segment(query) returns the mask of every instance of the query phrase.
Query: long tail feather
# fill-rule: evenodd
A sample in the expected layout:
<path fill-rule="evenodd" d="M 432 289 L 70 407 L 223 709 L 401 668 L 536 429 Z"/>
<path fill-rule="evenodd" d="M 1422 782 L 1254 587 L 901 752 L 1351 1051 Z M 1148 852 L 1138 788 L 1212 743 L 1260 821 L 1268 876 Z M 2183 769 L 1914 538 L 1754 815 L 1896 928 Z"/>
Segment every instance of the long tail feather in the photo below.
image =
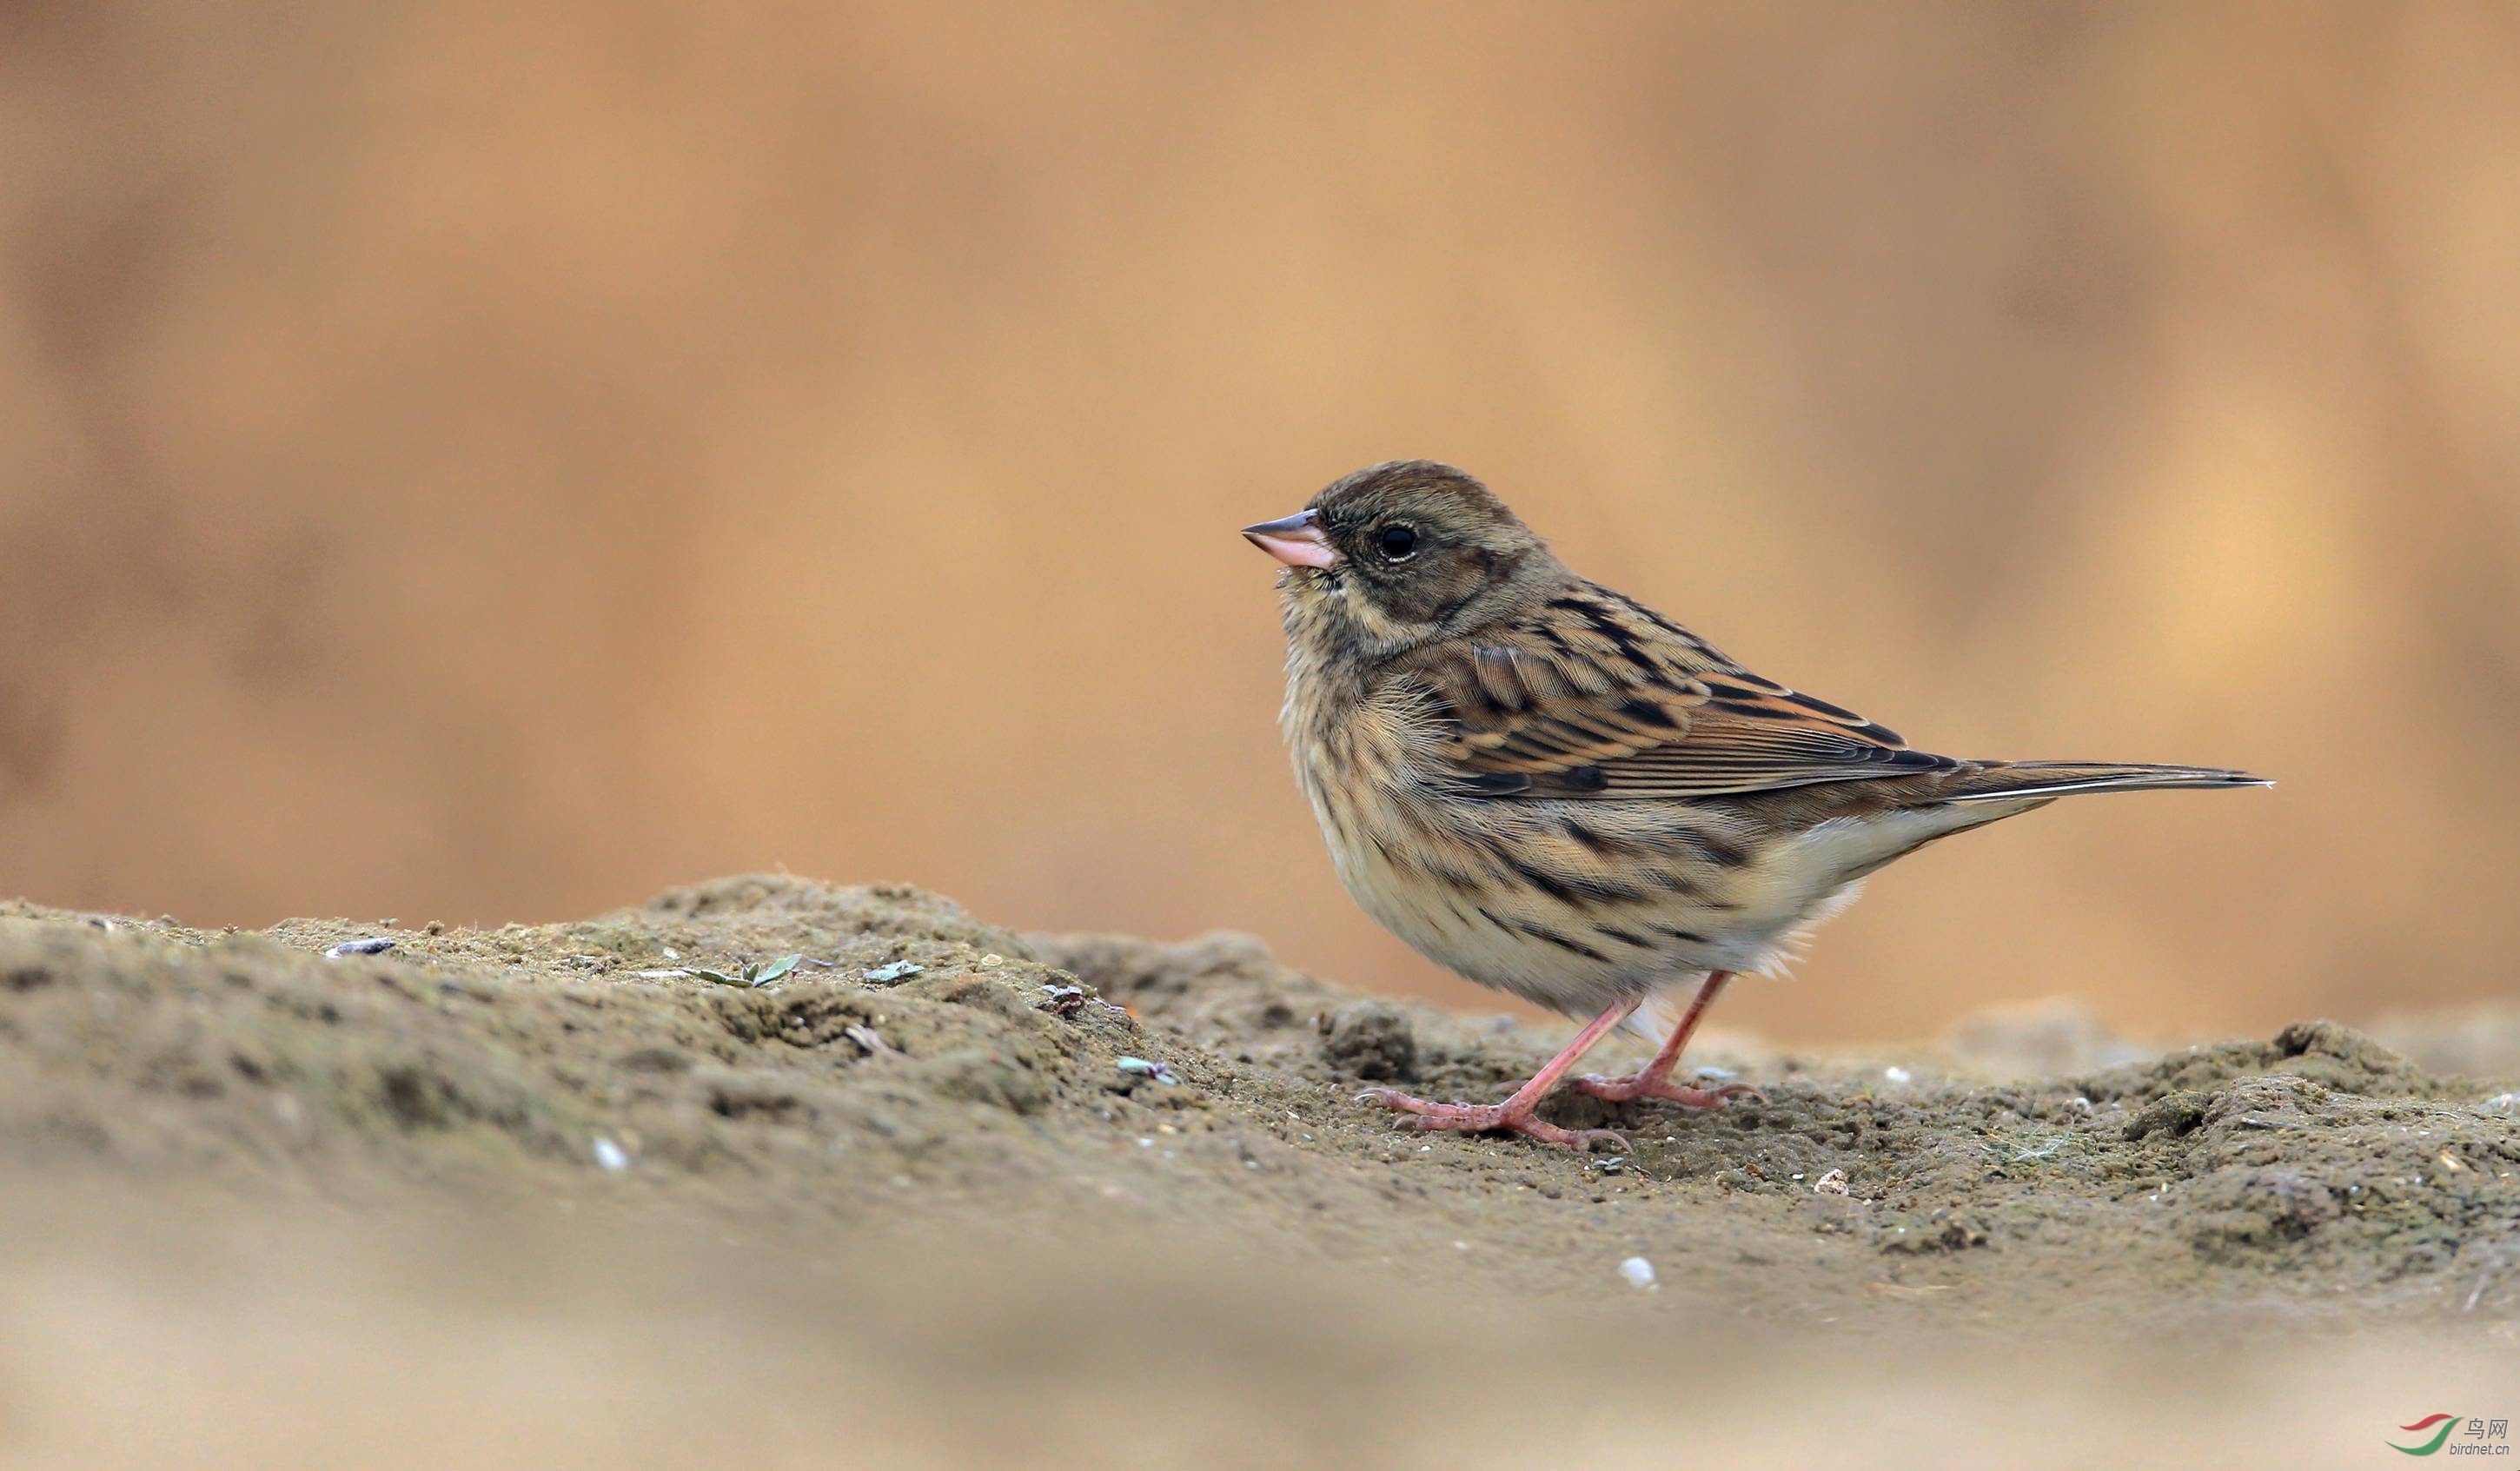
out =
<path fill-rule="evenodd" d="M 2272 780 L 2242 772 L 2211 768 L 2115 763 L 2015 762 L 1978 764 L 1952 779 L 1948 792 L 1936 796 L 1938 801 L 1963 803 L 2102 791 L 2273 786 Z"/>

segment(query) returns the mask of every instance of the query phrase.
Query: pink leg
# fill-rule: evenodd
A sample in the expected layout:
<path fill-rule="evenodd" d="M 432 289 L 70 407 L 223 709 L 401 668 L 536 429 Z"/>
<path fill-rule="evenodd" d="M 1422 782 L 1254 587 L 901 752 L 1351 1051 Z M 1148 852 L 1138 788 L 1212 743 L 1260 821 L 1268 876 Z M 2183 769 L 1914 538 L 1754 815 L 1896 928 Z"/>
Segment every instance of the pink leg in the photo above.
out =
<path fill-rule="evenodd" d="M 1734 1084 L 1709 1090 L 1671 1084 L 1670 1076 L 1697 1024 L 1732 976 L 1732 972 L 1716 970 L 1709 973 L 1689 1006 L 1652 1060 L 1635 1075 L 1620 1080 L 1592 1076 L 1578 1078 L 1572 1086 L 1588 1094 L 1615 1102 L 1653 1097 L 1698 1108 L 1717 1106 L 1732 1096 L 1747 1096 L 1765 1102 L 1764 1094 L 1747 1085 Z"/>
<path fill-rule="evenodd" d="M 1625 1137 L 1610 1130 L 1565 1130 L 1535 1117 L 1536 1106 L 1585 1052 L 1633 1011 L 1638 1003 L 1622 1002 L 1601 1012 L 1529 1081 L 1501 1103 L 1484 1105 L 1428 1102 L 1390 1089 L 1375 1088 L 1359 1094 L 1358 1101 L 1370 1101 L 1416 1116 L 1405 1124 L 1420 1130 L 1475 1133 L 1503 1130 L 1521 1134 L 1545 1142 L 1588 1150 L 1598 1143 L 1608 1143 L 1624 1151 L 1631 1147 Z"/>

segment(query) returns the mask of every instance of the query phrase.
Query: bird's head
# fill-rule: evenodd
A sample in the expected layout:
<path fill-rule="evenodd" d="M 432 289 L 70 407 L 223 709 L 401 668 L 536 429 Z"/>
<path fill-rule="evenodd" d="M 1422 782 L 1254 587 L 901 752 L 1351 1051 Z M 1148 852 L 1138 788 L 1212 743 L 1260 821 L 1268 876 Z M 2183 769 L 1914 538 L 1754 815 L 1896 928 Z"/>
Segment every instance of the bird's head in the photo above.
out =
<path fill-rule="evenodd" d="M 1430 461 L 1401 461 L 1362 469 L 1328 486 L 1295 515 L 1244 528 L 1243 535 L 1288 567 L 1281 579 L 1290 634 L 1337 641 L 1340 648 L 1376 658 L 1478 628 L 1530 607 L 1567 575 L 1539 537 L 1476 478 L 1458 468 Z"/>

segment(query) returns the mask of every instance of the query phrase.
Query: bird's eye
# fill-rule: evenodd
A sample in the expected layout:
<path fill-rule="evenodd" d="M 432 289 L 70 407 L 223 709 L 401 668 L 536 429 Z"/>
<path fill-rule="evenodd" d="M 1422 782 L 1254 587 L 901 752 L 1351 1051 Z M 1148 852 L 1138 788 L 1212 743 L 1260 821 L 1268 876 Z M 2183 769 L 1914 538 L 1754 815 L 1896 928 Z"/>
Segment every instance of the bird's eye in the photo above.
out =
<path fill-rule="evenodd" d="M 1413 528 L 1403 525 L 1392 525 L 1383 529 L 1376 540 L 1381 557 L 1390 561 L 1404 560 L 1415 552 L 1418 539 L 1418 534 Z"/>

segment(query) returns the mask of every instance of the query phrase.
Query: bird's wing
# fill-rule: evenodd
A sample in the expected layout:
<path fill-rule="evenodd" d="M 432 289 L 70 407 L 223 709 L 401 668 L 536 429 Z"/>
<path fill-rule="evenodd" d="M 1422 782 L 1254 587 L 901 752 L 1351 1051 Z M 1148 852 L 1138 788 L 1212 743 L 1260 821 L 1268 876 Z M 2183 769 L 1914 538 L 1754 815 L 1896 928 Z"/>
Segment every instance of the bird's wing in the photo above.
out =
<path fill-rule="evenodd" d="M 1862 717 L 1751 673 L 1687 631 L 1622 596 L 1587 584 L 1478 640 L 1453 642 L 1421 651 L 1411 670 L 1425 685 L 1440 723 L 1436 754 L 1471 793 L 1503 797 L 1693 798 L 1955 769 L 1958 761 L 1909 749 L 1896 734 Z"/>

